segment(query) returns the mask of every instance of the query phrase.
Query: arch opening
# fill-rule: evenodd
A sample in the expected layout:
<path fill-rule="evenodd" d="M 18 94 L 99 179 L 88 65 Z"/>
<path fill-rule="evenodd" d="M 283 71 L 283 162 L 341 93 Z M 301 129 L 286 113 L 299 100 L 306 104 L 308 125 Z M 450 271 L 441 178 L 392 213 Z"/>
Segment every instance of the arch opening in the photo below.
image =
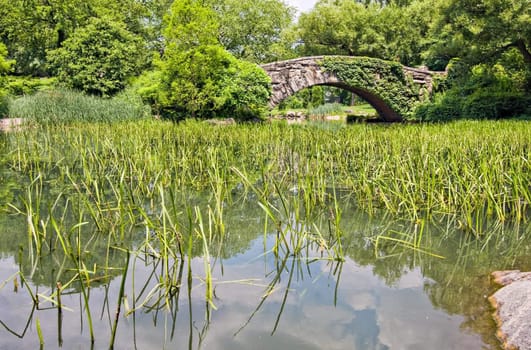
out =
<path fill-rule="evenodd" d="M 298 89 L 293 89 L 291 94 L 287 95 L 281 100 L 274 101 L 269 105 L 273 108 L 282 104 L 283 102 L 291 97 L 295 96 L 302 91 L 309 90 L 315 87 L 323 87 L 328 86 L 347 91 L 359 97 L 371 106 L 377 113 L 380 120 L 387 122 L 393 122 L 402 121 L 401 116 L 388 106 L 384 100 L 376 95 L 370 92 L 360 88 L 353 87 L 347 84 L 340 82 L 328 82 L 326 83 L 321 83 L 303 87 Z"/>

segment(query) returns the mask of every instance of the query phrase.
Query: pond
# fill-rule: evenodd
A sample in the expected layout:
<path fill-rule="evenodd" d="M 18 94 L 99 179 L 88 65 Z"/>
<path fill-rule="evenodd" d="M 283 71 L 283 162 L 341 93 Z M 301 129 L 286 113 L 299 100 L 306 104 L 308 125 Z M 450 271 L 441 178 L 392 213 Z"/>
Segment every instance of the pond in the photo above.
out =
<path fill-rule="evenodd" d="M 487 298 L 494 290 L 489 277 L 491 271 L 518 268 L 531 269 L 531 224 L 486 220 L 481 223 L 483 236 L 470 234 L 458 216 L 438 214 L 414 219 L 394 214 L 385 209 L 363 210 L 347 188 L 327 187 L 314 198 L 301 181 L 296 186 L 272 182 L 266 197 L 267 177 L 252 181 L 248 173 L 238 172 L 235 182 L 209 182 L 206 188 L 173 186 L 161 175 L 142 187 L 140 177 L 156 159 L 143 158 L 143 168 L 126 156 L 121 160 L 139 176 L 127 182 L 128 175 L 105 163 L 103 172 L 96 164 L 114 156 L 108 153 L 87 165 L 82 158 L 61 151 L 51 154 L 46 142 L 39 142 L 38 159 L 31 156 L 32 139 L 43 135 L 31 134 L 3 138 L 4 161 L 0 164 L 0 200 L 0 349 L 51 348 L 80 348 L 152 349 L 181 347 L 212 349 L 500 349 Z M 178 175 L 171 171 L 170 177 L 175 183 Z M 214 171 L 202 164 L 204 172 Z M 69 142 L 82 142 L 74 136 Z"/>
<path fill-rule="evenodd" d="M 529 255 L 529 244 L 516 239 L 508 242 L 494 242 L 485 246 L 473 241 L 465 242 L 449 238 L 455 236 L 455 232 L 446 232 L 443 225 L 428 228 L 431 253 L 393 247 L 385 255 L 375 256 L 373 238 L 375 233 L 412 229 L 405 223 L 371 218 L 343 204 L 344 261 L 322 260 L 320 247 L 312 247 L 297 257 L 281 248 L 278 254 L 273 253 L 276 233 L 263 233 L 264 215 L 256 205 L 239 205 L 227 209 L 226 236 L 222 246 L 213 244 L 210 259 L 213 296 L 210 304 L 206 299 L 205 257 L 200 254 L 181 260 L 165 259 L 149 256 L 133 237 L 143 237 L 142 231 L 131 235 L 131 241 L 123 244 L 134 252 L 125 281 L 124 305 L 118 323 L 115 347 L 145 349 L 180 346 L 187 343 L 189 348 L 222 349 L 426 349 L 437 345 L 438 349 L 486 348 L 497 349 L 495 330 L 486 296 L 492 291 L 488 275 L 490 271 L 524 266 Z M 3 216 L 0 225 L 3 238 L 0 244 L 0 281 L 4 281 L 0 293 L 1 314 L 0 349 L 35 348 L 40 344 L 35 322 L 40 322 L 45 347 L 92 348 L 83 295 L 77 286 L 68 287 L 62 291 L 62 313 L 54 301 L 45 300 L 56 290 L 56 279 L 60 257 L 52 255 L 33 262 L 25 255 L 27 224 L 21 217 Z M 119 271 L 109 271 L 110 276 L 100 281 L 91 275 L 89 302 L 95 337 L 94 349 L 109 346 L 122 278 Z M 98 237 L 101 252 L 93 248 L 90 271 L 105 265 L 106 238 Z M 122 253 L 110 258 L 116 267 L 124 258 Z M 31 294 L 41 296 L 37 307 L 33 304 Z M 23 271 L 28 284 L 21 281 L 18 271 Z M 161 284 L 164 278 L 172 278 L 170 286 Z"/>

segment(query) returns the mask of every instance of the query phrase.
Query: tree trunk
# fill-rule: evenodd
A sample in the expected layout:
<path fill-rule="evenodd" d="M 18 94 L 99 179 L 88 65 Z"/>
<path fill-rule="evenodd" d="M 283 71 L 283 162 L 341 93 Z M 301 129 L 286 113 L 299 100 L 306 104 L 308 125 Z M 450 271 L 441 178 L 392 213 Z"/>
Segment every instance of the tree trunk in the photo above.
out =
<path fill-rule="evenodd" d="M 515 44 L 516 46 L 523 56 L 525 61 L 528 65 L 531 65 L 531 54 L 529 50 L 527 49 L 525 41 L 523 39 L 519 39 Z"/>

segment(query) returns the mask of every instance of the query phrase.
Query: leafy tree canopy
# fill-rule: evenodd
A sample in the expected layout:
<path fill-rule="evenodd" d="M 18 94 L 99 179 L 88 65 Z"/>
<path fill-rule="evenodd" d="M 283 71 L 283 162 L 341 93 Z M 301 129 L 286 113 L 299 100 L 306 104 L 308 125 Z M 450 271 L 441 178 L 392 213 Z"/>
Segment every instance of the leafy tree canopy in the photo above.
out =
<path fill-rule="evenodd" d="M 12 58 L 16 60 L 15 72 L 19 74 L 32 75 L 49 75 L 46 57 L 46 51 L 60 48 L 63 44 L 78 28 L 86 26 L 92 18 L 110 18 L 117 22 L 124 23 L 127 30 L 141 37 L 153 47 L 159 47 L 158 42 L 161 36 L 162 17 L 171 3 L 169 0 L 47 0 L 0 0 L 0 40 L 5 43 Z"/>
<path fill-rule="evenodd" d="M 238 58 L 254 62 L 267 62 L 276 60 L 278 57 L 273 50 L 273 45 L 278 44 L 281 40 L 282 32 L 288 28 L 292 21 L 294 13 L 294 9 L 288 6 L 282 0 L 214 0 L 214 7 L 218 13 L 219 29 L 219 41 L 228 51 Z"/>
<path fill-rule="evenodd" d="M 86 26 L 77 28 L 70 38 L 64 41 L 62 47 L 49 52 L 49 58 L 51 65 L 56 67 L 59 81 L 68 87 L 84 91 L 88 93 L 104 96 L 110 96 L 123 89 L 129 77 L 140 72 L 144 58 L 143 42 L 138 36 L 126 30 L 125 25 L 118 23 L 107 17 L 90 19 Z"/>
<path fill-rule="evenodd" d="M 407 65 L 417 65 L 421 63 L 421 54 L 428 43 L 426 38 L 432 18 L 436 13 L 433 8 L 433 0 L 411 2 L 410 6 L 386 5 L 371 2 L 366 5 L 359 2 L 347 0 L 338 0 L 332 1 L 320 0 L 311 12 L 301 15 L 298 25 L 299 35 L 306 54 L 334 54 L 360 56 L 365 56 L 398 61 Z"/>
<path fill-rule="evenodd" d="M 2 43 L 0 41 L 0 76 L 6 74 L 10 69 L 13 62 L 7 59 L 7 50 L 6 46 Z"/>
<path fill-rule="evenodd" d="M 432 61 L 447 62 L 452 58 L 459 57 L 472 64 L 498 60 L 501 54 L 512 48 L 517 48 L 528 66 L 531 66 L 531 8 L 529 0 L 451 0 L 442 9 L 441 14 L 434 26 L 433 34 L 434 44 L 426 56 Z"/>
<path fill-rule="evenodd" d="M 223 116 L 227 117 L 232 116 L 242 119 L 246 119 L 260 115 L 269 98 L 269 79 L 264 71 L 254 64 L 238 60 L 222 46 L 218 40 L 220 28 L 214 9 L 210 6 L 205 6 L 198 0 L 184 0 L 173 3 L 167 22 L 165 33 L 166 48 L 162 57 L 154 62 L 159 70 L 148 76 L 156 81 L 146 84 L 146 77 L 140 80 L 144 85 L 138 90 L 146 97 L 152 100 L 162 113 L 174 118 L 189 116 L 197 118 L 206 118 Z"/>
<path fill-rule="evenodd" d="M 7 95 L 7 91 L 4 89 L 5 81 L 5 76 L 9 71 L 11 67 L 13 62 L 7 59 L 7 50 L 4 44 L 0 41 L 0 117 L 3 117 L 7 112 L 7 99 L 4 97 Z"/>

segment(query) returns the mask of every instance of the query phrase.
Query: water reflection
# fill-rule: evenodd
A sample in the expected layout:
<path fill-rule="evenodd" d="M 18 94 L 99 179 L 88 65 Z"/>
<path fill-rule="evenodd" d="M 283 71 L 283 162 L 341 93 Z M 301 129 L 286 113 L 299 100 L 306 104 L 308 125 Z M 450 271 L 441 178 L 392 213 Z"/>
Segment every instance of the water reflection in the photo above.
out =
<path fill-rule="evenodd" d="M 211 303 L 207 299 L 207 277 L 201 242 L 194 242 L 185 249 L 184 259 L 162 258 L 141 247 L 143 231 L 131 232 L 136 238 L 108 251 L 109 237 L 95 235 L 85 246 L 84 261 L 88 272 L 95 266 L 110 266 L 86 278 L 95 344 L 91 344 L 86 305 L 78 283 L 66 284 L 76 272 L 63 263 L 65 258 L 59 251 L 33 260 L 26 250 L 25 223 L 22 217 L 0 214 L 0 227 L 4 238 L 0 243 L 0 306 L 0 349 L 38 348 L 37 320 L 39 320 L 45 346 L 53 348 L 108 348 L 119 304 L 122 308 L 118 319 L 115 348 L 161 348 L 187 345 L 191 349 L 277 349 L 423 349 L 435 346 L 440 349 L 498 348 L 485 296 L 489 293 L 488 272 L 511 267 L 526 268 L 530 254 L 529 227 L 504 228 L 505 241 L 480 242 L 451 239 L 464 235 L 450 233 L 444 228 L 453 226 L 442 222 L 427 228 L 424 244 L 444 259 L 423 252 L 390 245 L 375 254 L 373 236 L 391 230 L 408 231 L 412 224 L 368 217 L 354 210 L 349 203 L 344 203 L 341 226 L 344 261 L 325 259 L 321 247 L 313 245 L 297 254 L 291 249 L 274 249 L 278 234 L 276 230 L 263 234 L 265 216 L 259 207 L 251 205 L 244 207 L 238 204 L 225 210 L 226 234 L 223 242 L 213 241 L 210 246 L 210 266 L 213 291 Z M 124 303 L 119 299 L 123 270 L 111 267 L 124 266 L 124 249 L 133 251 L 124 286 Z M 280 229 L 290 234 L 290 228 L 301 229 L 300 223 L 288 221 Z M 59 279 L 66 286 L 58 303 L 56 283 Z M 324 219 L 318 226 L 325 233 L 327 224 Z M 32 300 L 32 295 L 39 299 L 38 308 Z"/>

